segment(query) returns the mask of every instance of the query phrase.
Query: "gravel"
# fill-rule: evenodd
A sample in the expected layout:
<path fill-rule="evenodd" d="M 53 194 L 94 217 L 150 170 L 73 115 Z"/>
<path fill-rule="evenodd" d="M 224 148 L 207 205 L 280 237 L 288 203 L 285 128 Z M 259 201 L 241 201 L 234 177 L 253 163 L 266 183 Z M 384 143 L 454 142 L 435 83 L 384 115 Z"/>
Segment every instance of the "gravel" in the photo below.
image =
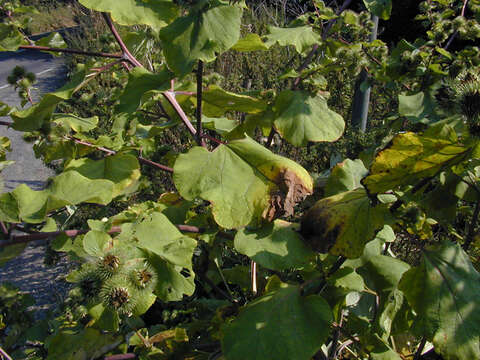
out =
<path fill-rule="evenodd" d="M 66 295 L 68 285 L 63 279 L 68 273 L 69 265 L 65 256 L 54 266 L 44 266 L 45 242 L 36 242 L 28 245 L 20 256 L 11 260 L 0 269 L 0 283 L 8 281 L 19 287 L 21 291 L 29 293 L 34 297 L 36 304 L 32 309 L 37 319 L 45 317 L 48 311 L 54 309 Z M 37 91 L 34 95 L 34 99 L 38 99 L 38 94 L 50 92 L 60 87 L 65 82 L 66 72 L 62 59 L 48 54 L 28 51 L 23 51 L 18 53 L 1 53 L 0 58 L 0 100 L 9 105 L 19 107 L 20 101 L 18 96 L 12 86 L 6 87 L 6 78 L 15 65 L 24 66 L 27 70 L 37 74 Z M 42 161 L 35 158 L 32 145 L 23 141 L 23 133 L 15 131 L 4 126 L 0 126 L 0 136 L 6 136 L 11 140 L 12 151 L 6 155 L 8 160 L 14 160 L 15 164 L 9 166 L 1 173 L 4 183 L 3 192 L 11 191 L 20 184 L 26 184 L 33 189 L 38 190 L 44 188 L 47 178 L 54 175 L 51 169 L 45 167 Z M 12 121 L 7 117 L 3 117 L 1 121 Z"/>

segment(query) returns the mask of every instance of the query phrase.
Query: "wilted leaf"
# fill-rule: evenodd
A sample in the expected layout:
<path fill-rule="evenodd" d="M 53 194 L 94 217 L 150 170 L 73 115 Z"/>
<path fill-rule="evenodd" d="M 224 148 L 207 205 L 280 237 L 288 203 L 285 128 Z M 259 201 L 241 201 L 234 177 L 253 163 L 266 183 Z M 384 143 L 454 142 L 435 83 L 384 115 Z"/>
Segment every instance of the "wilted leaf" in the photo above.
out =
<path fill-rule="evenodd" d="M 382 229 L 389 214 L 386 204 L 371 205 L 364 188 L 342 193 L 320 200 L 311 208 L 307 212 L 302 219 L 301 226 L 301 232 L 310 246 L 315 250 L 321 252 L 328 252 L 334 255 L 340 255 L 350 258 L 356 258 L 362 255 L 366 243 L 373 239 L 378 231 Z"/>
<path fill-rule="evenodd" d="M 177 159 L 174 168 L 174 182 L 181 195 L 188 200 L 192 200 L 198 197 L 211 202 L 213 207 L 213 215 L 217 223 L 224 228 L 236 228 L 244 226 L 252 222 L 257 223 L 263 218 L 271 221 L 280 216 L 292 214 L 295 205 L 313 191 L 313 182 L 308 172 L 299 165 L 288 159 L 274 154 L 248 137 L 220 145 L 212 153 L 201 147 L 194 147 L 186 154 L 180 155 Z"/>

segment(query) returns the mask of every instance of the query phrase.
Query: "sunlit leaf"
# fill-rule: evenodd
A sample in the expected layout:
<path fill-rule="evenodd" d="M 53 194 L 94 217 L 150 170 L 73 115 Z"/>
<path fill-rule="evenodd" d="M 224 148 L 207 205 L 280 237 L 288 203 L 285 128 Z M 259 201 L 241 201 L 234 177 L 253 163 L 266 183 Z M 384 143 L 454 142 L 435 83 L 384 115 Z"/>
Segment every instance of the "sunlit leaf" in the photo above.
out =
<path fill-rule="evenodd" d="M 311 46 L 321 42 L 321 37 L 313 31 L 312 27 L 295 23 L 294 25 L 284 28 L 269 26 L 269 33 L 266 37 L 267 39 L 265 43 L 269 47 L 276 43 L 282 46 L 293 45 L 298 53 L 304 53 L 310 50 Z"/>
<path fill-rule="evenodd" d="M 346 159 L 346 160 L 336 165 L 332 170 L 327 182 L 325 189 L 325 196 L 329 196 L 362 187 L 361 179 L 367 175 L 368 171 L 361 160 L 354 160 Z"/>

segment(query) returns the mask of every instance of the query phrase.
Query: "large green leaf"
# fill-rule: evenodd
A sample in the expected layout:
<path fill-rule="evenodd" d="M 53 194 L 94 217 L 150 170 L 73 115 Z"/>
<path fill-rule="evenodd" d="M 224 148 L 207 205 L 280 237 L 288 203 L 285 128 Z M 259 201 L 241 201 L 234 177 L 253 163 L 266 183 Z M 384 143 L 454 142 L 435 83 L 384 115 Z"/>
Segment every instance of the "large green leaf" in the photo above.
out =
<path fill-rule="evenodd" d="M 24 110 L 16 111 L 13 112 L 9 115 L 12 117 L 13 123 L 12 127 L 16 130 L 23 131 L 34 131 L 40 129 L 43 125 L 49 121 L 56 106 L 61 101 L 69 99 L 84 79 L 85 71 L 80 71 L 71 78 L 73 79 L 57 91 L 47 94 L 42 97 L 41 101 Z"/>
<path fill-rule="evenodd" d="M 286 46 L 293 45 L 298 53 L 304 53 L 310 50 L 311 46 L 321 42 L 321 38 L 318 34 L 314 32 L 311 26 L 299 24 L 296 23 L 291 26 L 283 28 L 272 26 L 268 27 L 269 32 L 265 44 L 269 47 L 276 43 L 282 46 Z"/>
<path fill-rule="evenodd" d="M 276 117 L 274 123 L 276 128 L 283 138 L 295 146 L 304 146 L 311 142 L 335 141 L 341 136 L 344 130 L 345 124 L 341 115 L 329 109 L 325 98 L 320 95 L 314 96 L 302 91 L 296 91 L 286 90 L 279 94 L 276 100 L 274 108 Z"/>
<path fill-rule="evenodd" d="M 399 115 L 407 117 L 410 121 L 415 122 L 431 122 L 439 119 L 435 112 L 437 104 L 433 98 L 427 93 L 420 92 L 413 95 L 407 95 L 401 94 L 398 96 L 399 100 Z"/>
<path fill-rule="evenodd" d="M 216 57 L 216 53 L 222 53 L 234 45 L 239 40 L 242 12 L 242 8 L 238 5 L 231 6 L 228 2 L 220 0 L 213 0 L 208 2 L 202 1 L 197 5 L 192 7 L 188 15 L 178 18 L 172 23 L 160 31 L 160 37 L 163 43 L 166 60 L 169 67 L 178 75 L 183 75 L 189 73 L 198 59 L 207 62 L 213 61 Z"/>
<path fill-rule="evenodd" d="M 254 97 L 246 95 L 242 95 L 226 91 L 216 85 L 212 85 L 203 92 L 203 112 L 206 117 L 219 117 L 224 115 L 228 111 L 238 111 L 248 113 L 259 113 L 267 109 L 267 103 Z"/>
<path fill-rule="evenodd" d="M 340 255 L 350 258 L 356 258 L 361 256 L 366 243 L 373 239 L 378 231 L 382 230 L 389 213 L 385 203 L 372 206 L 364 189 L 357 189 L 326 198 L 319 201 L 311 208 L 307 212 L 302 219 L 301 226 L 302 234 L 313 249 L 322 252 L 328 252 L 334 255 Z"/>
<path fill-rule="evenodd" d="M 22 45 L 23 40 L 23 36 L 18 30 L 16 26 L 3 23 L 0 23 L 0 51 L 16 51 L 20 45 Z"/>
<path fill-rule="evenodd" d="M 275 220 L 274 222 L 266 225 L 260 229 L 256 230 L 251 230 L 245 229 L 238 231 L 235 237 L 234 245 L 236 250 L 241 253 L 248 256 L 257 263 L 269 269 L 278 270 L 282 270 L 303 265 L 314 257 L 314 253 L 305 245 L 297 231 L 298 225 L 281 220 Z"/>
<path fill-rule="evenodd" d="M 157 30 L 169 24 L 178 15 L 178 8 L 172 0 L 80 0 L 81 4 L 88 8 L 98 11 L 111 13 L 112 18 L 121 25 L 136 25 L 141 24 L 148 25 Z"/>
<path fill-rule="evenodd" d="M 164 91 L 170 89 L 170 81 L 173 77 L 172 73 L 166 69 L 164 69 L 159 72 L 154 74 L 143 68 L 136 67 L 129 72 L 128 77 L 128 83 L 119 99 L 118 112 L 132 113 L 137 110 L 144 96 L 148 96 L 148 92 L 153 91 Z"/>
<path fill-rule="evenodd" d="M 98 117 L 94 116 L 89 118 L 83 118 L 76 116 L 72 114 L 58 114 L 53 116 L 53 122 L 66 128 L 70 131 L 70 129 L 76 132 L 86 132 L 92 130 L 97 127 L 98 121 Z"/>
<path fill-rule="evenodd" d="M 175 163 L 173 179 L 178 191 L 185 199 L 190 200 L 201 198 L 211 202 L 213 207 L 213 215 L 217 223 L 224 228 L 240 228 L 252 222 L 257 223 L 263 218 L 271 221 L 280 216 L 293 214 L 294 206 L 302 199 L 313 191 L 313 181 L 306 170 L 293 161 L 274 154 L 247 136 L 245 139 L 237 140 L 218 146 L 214 151 L 210 152 L 201 147 L 194 147 L 186 154 L 179 155 Z"/>
<path fill-rule="evenodd" d="M 347 160 L 337 164 L 332 170 L 327 182 L 325 189 L 325 196 L 331 196 L 343 192 L 356 189 L 357 188 L 362 187 L 361 180 L 368 174 L 368 170 L 365 167 L 362 161 L 358 159 L 354 160 L 347 159 Z"/>
<path fill-rule="evenodd" d="M 238 41 L 232 48 L 232 50 L 238 51 L 240 52 L 244 52 L 264 50 L 268 50 L 269 46 L 262 41 L 261 37 L 257 34 L 253 33 L 249 33 L 243 38 Z"/>
<path fill-rule="evenodd" d="M 140 167 L 137 158 L 131 155 L 117 154 L 97 161 L 85 158 L 70 161 L 65 168 L 65 171 L 71 171 L 73 170 L 90 179 L 104 179 L 109 180 L 114 183 L 112 195 L 113 198 L 123 194 L 128 193 L 135 188 L 141 175 L 140 172 Z"/>
<path fill-rule="evenodd" d="M 392 0 L 363 0 L 364 3 L 368 10 L 368 11 L 384 20 L 388 20 L 390 17 L 392 9 Z"/>
<path fill-rule="evenodd" d="M 463 360 L 480 358 L 480 304 L 479 300 L 480 288 L 480 275 L 473 266 L 468 256 L 459 245 L 447 242 L 429 250 L 424 250 L 420 266 L 411 269 L 404 274 L 400 282 L 399 288 L 404 292 L 407 299 L 419 317 L 415 323 L 416 329 L 433 342 L 436 351 L 442 355 L 446 360 Z"/>
<path fill-rule="evenodd" d="M 456 164 L 464 160 L 470 154 L 471 149 L 459 143 L 444 139 L 427 137 L 415 133 L 407 132 L 396 136 L 388 147 L 379 153 L 372 164 L 370 171 L 370 175 L 362 180 L 363 185 L 367 188 L 368 192 L 373 194 L 380 193 L 397 188 L 402 185 L 414 185 L 421 180 L 435 175 L 445 168 Z"/>
<path fill-rule="evenodd" d="M 309 360 L 320 348 L 327 338 L 330 331 L 330 324 L 333 319 L 331 311 L 326 301 L 318 295 L 302 296 L 300 287 L 281 284 L 278 290 L 270 292 L 254 301 L 242 309 L 238 317 L 224 328 L 224 336 L 222 340 L 222 349 L 226 360 L 262 360 L 266 359 L 287 360 Z"/>
<path fill-rule="evenodd" d="M 136 243 L 137 247 L 144 249 L 160 257 L 171 264 L 189 268 L 191 268 L 191 261 L 196 244 L 195 240 L 182 234 L 168 219 L 163 213 L 155 212 L 145 217 L 140 223 L 134 225 L 132 229 L 132 235 L 138 242 Z"/>

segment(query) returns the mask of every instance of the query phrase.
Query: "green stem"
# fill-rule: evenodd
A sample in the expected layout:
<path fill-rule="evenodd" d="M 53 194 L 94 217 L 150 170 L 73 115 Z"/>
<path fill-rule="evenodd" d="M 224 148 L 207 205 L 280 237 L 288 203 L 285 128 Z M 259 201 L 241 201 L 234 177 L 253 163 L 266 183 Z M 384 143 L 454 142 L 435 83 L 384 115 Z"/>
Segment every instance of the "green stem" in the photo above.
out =
<path fill-rule="evenodd" d="M 196 76 L 197 84 L 197 91 L 196 98 L 197 96 L 196 119 L 196 140 L 198 145 L 205 147 L 203 136 L 202 125 L 202 106 L 203 84 L 203 61 L 199 60 L 197 70 Z"/>

